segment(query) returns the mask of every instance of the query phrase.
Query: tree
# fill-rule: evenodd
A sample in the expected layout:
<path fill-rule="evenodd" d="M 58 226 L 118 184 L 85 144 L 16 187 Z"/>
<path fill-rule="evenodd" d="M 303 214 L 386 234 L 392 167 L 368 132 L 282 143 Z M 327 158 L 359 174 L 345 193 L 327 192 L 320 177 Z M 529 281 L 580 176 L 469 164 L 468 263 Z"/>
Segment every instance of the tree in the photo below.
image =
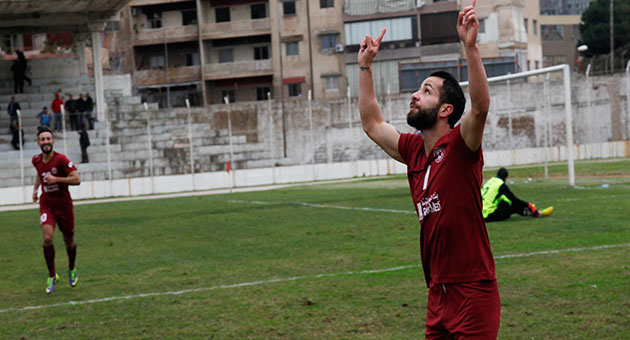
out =
<path fill-rule="evenodd" d="M 610 0 L 594 0 L 583 13 L 581 19 L 582 23 L 579 25 L 580 39 L 577 46 L 584 44 L 588 46 L 588 50 L 584 53 L 588 58 L 597 55 L 604 55 L 610 53 Z M 616 50 L 630 47 L 630 1 L 626 0 L 614 0 L 614 45 Z"/>

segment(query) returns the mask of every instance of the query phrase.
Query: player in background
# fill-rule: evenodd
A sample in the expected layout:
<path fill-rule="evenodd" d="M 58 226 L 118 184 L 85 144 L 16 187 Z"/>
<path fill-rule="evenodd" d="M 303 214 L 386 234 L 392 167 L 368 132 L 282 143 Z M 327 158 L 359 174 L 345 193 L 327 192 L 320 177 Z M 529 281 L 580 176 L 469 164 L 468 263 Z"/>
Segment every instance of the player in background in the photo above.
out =
<path fill-rule="evenodd" d="M 508 176 L 508 170 L 504 168 L 500 168 L 495 176 L 484 183 L 481 190 L 483 203 L 483 209 L 482 213 L 486 222 L 500 221 L 508 219 L 514 213 L 524 216 L 535 217 L 548 217 L 553 211 L 553 205 L 542 210 L 538 210 L 533 203 L 528 203 L 521 200 L 512 193 L 505 182 Z"/>
<path fill-rule="evenodd" d="M 471 109 L 462 116 L 466 101 L 463 91 L 454 77 L 445 71 L 435 72 L 425 79 L 418 91 L 411 95 L 410 111 L 407 116 L 407 123 L 423 134 L 398 133 L 395 127 L 385 122 L 374 92 L 371 64 L 378 51 L 386 29 L 374 40 L 368 34 L 361 43 L 358 55 L 359 73 L 359 106 L 364 132 L 390 156 L 408 165 L 408 177 L 412 198 L 421 224 L 420 243 L 422 262 L 426 283 L 429 288 L 426 327 L 426 339 L 496 339 L 500 322 L 500 299 L 495 272 L 495 266 L 482 213 L 481 189 L 483 158 L 481 147 L 484 128 L 490 103 L 489 89 L 485 72 L 476 42 L 479 25 L 474 8 L 476 0 L 472 5 L 464 8 L 459 14 L 456 26 L 467 57 Z M 461 125 L 454 126 L 461 119 Z"/>
<path fill-rule="evenodd" d="M 42 185 L 42 193 L 39 198 L 40 214 L 40 222 L 43 233 L 43 252 L 49 275 L 47 280 L 46 293 L 50 294 L 54 289 L 59 277 L 56 272 L 54 262 L 55 252 L 53 242 L 53 233 L 56 223 L 62 233 L 69 261 L 68 265 L 69 281 L 71 287 L 75 287 L 78 281 L 77 271 L 75 267 L 75 262 L 77 245 L 74 241 L 74 222 L 73 203 L 67 185 L 80 185 L 80 179 L 75 166 L 65 155 L 53 151 L 54 139 L 52 130 L 47 127 L 38 127 L 38 143 L 43 153 L 34 156 L 32 162 L 37 172 L 33 193 L 33 202 L 38 202 L 38 188 Z"/>

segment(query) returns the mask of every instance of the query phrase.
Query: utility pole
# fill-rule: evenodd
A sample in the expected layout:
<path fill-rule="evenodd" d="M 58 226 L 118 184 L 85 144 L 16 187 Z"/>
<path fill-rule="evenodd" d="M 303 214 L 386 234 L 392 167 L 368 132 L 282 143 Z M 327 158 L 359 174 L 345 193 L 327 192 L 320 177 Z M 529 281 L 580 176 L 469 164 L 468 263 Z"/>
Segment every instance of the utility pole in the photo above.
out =
<path fill-rule="evenodd" d="M 614 0 L 610 0 L 610 60 L 611 74 L 615 73 L 614 72 L 614 23 L 613 19 L 614 17 L 613 13 L 614 5 Z"/>

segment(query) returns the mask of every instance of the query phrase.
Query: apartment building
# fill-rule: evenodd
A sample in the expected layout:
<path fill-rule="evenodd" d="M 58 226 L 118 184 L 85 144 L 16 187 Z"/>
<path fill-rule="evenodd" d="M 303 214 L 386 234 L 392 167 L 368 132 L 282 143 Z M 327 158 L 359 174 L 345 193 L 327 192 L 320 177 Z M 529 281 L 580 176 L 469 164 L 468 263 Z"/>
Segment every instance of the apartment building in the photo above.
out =
<path fill-rule="evenodd" d="M 375 91 L 380 95 L 402 91 L 414 91 L 418 86 L 420 81 L 437 69 L 448 70 L 461 80 L 467 80 L 467 73 L 465 55 L 457 34 L 456 27 L 457 16 L 460 9 L 471 4 L 472 0 L 344 0 L 344 22 L 346 38 L 346 70 L 352 93 L 358 92 L 358 66 L 355 53 L 359 43 L 366 33 L 377 35 L 384 26 L 389 28 L 374 64 Z M 488 76 L 494 76 L 523 71 L 542 67 L 542 54 L 539 18 L 539 4 L 535 1 L 513 0 L 491 0 L 477 3 L 476 10 L 480 24 L 478 43 Z"/>
<path fill-rule="evenodd" d="M 544 66 L 551 66 L 561 64 L 569 64 L 572 68 L 579 72 L 585 72 L 586 65 L 581 65 L 580 55 L 577 51 L 577 44 L 580 38 L 579 29 L 582 14 L 588 7 L 593 0 L 541 0 L 540 2 L 543 57 Z"/>
<path fill-rule="evenodd" d="M 346 87 L 343 58 L 344 46 L 343 41 L 342 0 L 132 0 L 126 9 L 131 39 L 133 62 L 133 84 L 136 90 L 150 101 L 158 101 L 163 107 L 184 105 L 185 98 L 198 105 L 220 104 L 226 96 L 233 102 L 267 100 L 269 93 L 274 99 L 291 100 L 304 98 L 310 89 L 314 98 L 339 97 Z"/>

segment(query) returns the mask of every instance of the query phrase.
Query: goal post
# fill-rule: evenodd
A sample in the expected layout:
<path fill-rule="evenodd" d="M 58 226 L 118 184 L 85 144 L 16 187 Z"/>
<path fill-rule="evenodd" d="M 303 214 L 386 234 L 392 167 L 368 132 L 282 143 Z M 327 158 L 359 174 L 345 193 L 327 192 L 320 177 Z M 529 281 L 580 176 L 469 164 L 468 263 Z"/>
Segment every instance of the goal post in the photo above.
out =
<path fill-rule="evenodd" d="M 508 105 L 514 102 L 519 102 L 513 98 L 513 92 L 511 88 L 513 80 L 526 80 L 532 76 L 548 75 L 553 73 L 561 75 L 563 92 L 564 98 L 563 102 L 564 110 L 564 122 L 566 137 L 566 159 L 568 166 L 568 178 L 570 187 L 575 185 L 574 159 L 573 116 L 571 98 L 571 77 L 569 65 L 564 64 L 544 68 L 512 74 L 487 78 L 490 87 L 491 97 L 497 95 L 492 93 L 495 84 L 505 84 L 506 88 L 505 95 L 502 99 L 507 98 L 508 104 L 501 109 L 507 118 L 509 129 L 510 148 L 515 148 L 511 141 L 512 137 L 512 117 L 514 112 L 525 109 L 523 107 L 528 105 L 521 100 L 521 107 Z M 551 129 L 545 124 L 544 130 L 546 140 L 550 139 L 549 134 Z M 545 154 L 544 159 L 546 165 L 548 150 L 550 146 L 545 143 Z M 547 87 L 548 80 L 545 81 L 544 91 L 552 91 Z M 468 82 L 460 82 L 461 87 L 468 87 Z M 550 110 L 551 103 L 541 105 Z M 489 114 L 493 115 L 493 109 L 491 106 Z M 544 97 L 551 94 L 543 93 Z M 544 114 L 549 114 L 549 111 Z M 515 153 L 511 152 L 512 156 Z"/>

